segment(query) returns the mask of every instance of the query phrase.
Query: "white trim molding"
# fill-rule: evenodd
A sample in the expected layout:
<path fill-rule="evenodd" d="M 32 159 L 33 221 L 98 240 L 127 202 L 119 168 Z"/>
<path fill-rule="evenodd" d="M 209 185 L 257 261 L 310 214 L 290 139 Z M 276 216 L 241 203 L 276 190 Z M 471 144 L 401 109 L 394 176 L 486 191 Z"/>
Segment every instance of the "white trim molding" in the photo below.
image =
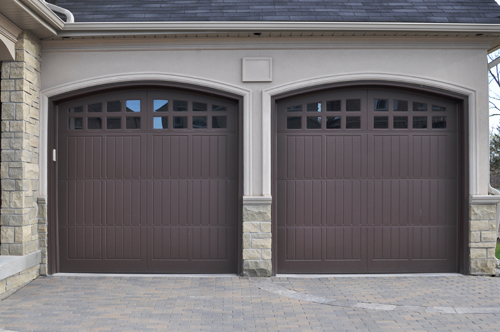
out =
<path fill-rule="evenodd" d="M 500 195 L 470 195 L 469 198 L 469 204 L 480 205 L 491 205 L 500 203 Z"/>
<path fill-rule="evenodd" d="M 18 36 L 21 34 L 22 30 L 4 16 L 0 14 L 0 61 L 11 61 L 15 60 L 15 46 L 18 40 Z"/>
<path fill-rule="evenodd" d="M 252 105 L 252 94 L 251 90 L 246 89 L 219 81 L 199 77 L 167 73 L 149 72 L 137 72 L 131 73 L 116 74 L 103 76 L 71 82 L 45 89 L 40 92 L 41 109 L 40 122 L 40 162 L 39 195 L 43 196 L 47 196 L 47 178 L 48 174 L 47 163 L 48 158 L 47 154 L 48 147 L 47 143 L 48 131 L 48 108 L 49 104 L 48 99 L 62 94 L 87 88 L 117 83 L 149 81 L 180 83 L 188 84 L 210 88 L 216 90 L 230 93 L 239 96 L 243 98 L 243 190 L 244 197 L 252 194 L 252 175 L 251 171 L 252 159 L 252 142 L 251 138 L 252 128 L 252 119 L 251 115 Z"/>
<path fill-rule="evenodd" d="M 272 204 L 272 197 L 270 196 L 244 196 L 243 199 L 243 205 L 268 205 Z"/>
<path fill-rule="evenodd" d="M 267 89 L 262 91 L 262 114 L 263 118 L 262 125 L 262 186 L 263 196 L 271 196 L 272 180 L 272 157 L 271 153 L 272 135 L 271 121 L 272 115 L 272 98 L 281 94 L 318 86 L 337 83 L 345 83 L 357 81 L 375 81 L 393 83 L 404 83 L 431 87 L 455 93 L 468 97 L 469 127 L 469 140 L 468 144 L 469 158 L 469 186 L 471 194 L 477 194 L 479 189 L 479 176 L 478 171 L 480 162 L 479 157 L 477 132 L 484 129 L 478 127 L 477 116 L 478 111 L 476 93 L 474 90 L 448 82 L 435 80 L 422 77 L 394 74 L 371 72 L 360 73 L 342 74 L 318 77 L 284 84 Z"/>

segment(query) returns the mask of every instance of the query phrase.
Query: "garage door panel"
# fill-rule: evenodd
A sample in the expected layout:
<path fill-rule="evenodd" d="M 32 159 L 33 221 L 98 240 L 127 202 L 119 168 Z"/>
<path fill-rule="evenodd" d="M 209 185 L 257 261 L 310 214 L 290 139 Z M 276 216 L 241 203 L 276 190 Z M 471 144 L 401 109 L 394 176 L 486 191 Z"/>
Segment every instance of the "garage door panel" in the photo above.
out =
<path fill-rule="evenodd" d="M 191 241 L 189 238 L 189 227 L 173 226 L 168 227 L 163 226 L 149 229 L 152 230 L 153 239 L 151 245 L 153 252 L 153 260 L 188 260 L 189 255 L 188 250 Z"/>
<path fill-rule="evenodd" d="M 393 91 L 386 89 L 347 89 L 288 99 L 278 102 L 277 125 L 277 166 L 276 208 L 278 219 L 278 247 L 286 259 L 278 257 L 278 271 L 299 272 L 321 271 L 328 272 L 455 272 L 457 264 L 456 232 L 449 231 L 446 227 L 456 228 L 458 221 L 458 154 L 456 102 L 404 91 Z M 321 248 L 322 259 L 314 262 L 306 254 L 318 250 L 306 246 L 307 235 L 319 225 L 326 226 L 321 239 L 312 243 Z M 314 115 L 322 125 L 307 125 L 309 104 L 322 102 L 321 110 Z M 322 166 L 321 178 L 315 179 L 312 169 Z M 347 124 L 353 116 L 358 117 L 362 125 Z M 353 257 L 360 258 L 359 263 L 343 264 Z M 315 151 L 322 151 L 318 157 Z"/>
<path fill-rule="evenodd" d="M 178 91 L 140 89 L 136 91 L 105 93 L 59 105 L 59 134 L 58 145 L 59 157 L 58 207 L 60 238 L 60 271 L 75 272 L 224 273 L 236 271 L 236 224 L 238 220 L 238 126 L 237 105 L 230 101 Z M 79 233 L 65 229 L 68 225 L 87 227 Z M 93 259 L 98 251 L 103 258 Z M 99 232 L 102 241 L 95 240 Z"/>

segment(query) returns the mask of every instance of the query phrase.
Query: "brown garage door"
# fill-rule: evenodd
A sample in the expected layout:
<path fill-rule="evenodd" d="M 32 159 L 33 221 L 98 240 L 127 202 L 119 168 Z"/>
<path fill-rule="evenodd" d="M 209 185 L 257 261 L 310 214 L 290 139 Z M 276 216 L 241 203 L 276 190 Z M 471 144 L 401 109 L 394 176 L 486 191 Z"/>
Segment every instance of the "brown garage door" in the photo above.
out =
<path fill-rule="evenodd" d="M 284 100 L 278 103 L 277 123 L 276 202 L 278 225 L 278 273 L 320 273 L 457 272 L 458 172 L 457 102 L 417 94 L 380 89 L 350 89 L 331 92 Z"/>
<path fill-rule="evenodd" d="M 206 96 L 177 91 L 149 90 L 133 90 L 99 95 L 62 104 L 58 107 L 58 227 L 60 272 L 228 273 L 236 271 L 238 172 L 237 103 Z"/>

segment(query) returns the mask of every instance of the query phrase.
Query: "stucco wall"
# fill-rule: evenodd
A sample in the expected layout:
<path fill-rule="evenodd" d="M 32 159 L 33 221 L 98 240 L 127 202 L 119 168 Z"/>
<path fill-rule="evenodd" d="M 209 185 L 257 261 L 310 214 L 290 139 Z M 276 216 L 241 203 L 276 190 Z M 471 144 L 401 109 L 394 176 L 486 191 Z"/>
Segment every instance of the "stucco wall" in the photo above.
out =
<path fill-rule="evenodd" d="M 435 38 L 330 37 L 316 38 L 152 38 L 105 38 L 97 40 L 64 40 L 43 42 L 42 83 L 41 101 L 42 105 L 40 147 L 46 152 L 48 98 L 64 93 L 101 84 L 147 80 L 160 80 L 195 84 L 233 93 L 243 97 L 243 133 L 244 211 L 257 207 L 263 211 L 270 211 L 271 199 L 271 98 L 279 94 L 330 83 L 371 80 L 409 83 L 451 91 L 468 97 L 470 195 L 487 195 L 489 178 L 488 115 L 488 90 L 486 54 L 489 45 L 485 39 Z M 269 216 L 263 219 L 244 218 L 243 233 L 243 274 L 248 275 L 271 275 L 272 248 Z M 242 59 L 263 58 L 272 59 L 272 80 L 264 82 L 266 76 L 251 83 L 242 79 Z M 47 195 L 47 155 L 42 152 L 40 156 L 40 196 Z M 477 274 L 492 274 L 489 264 L 486 270 L 470 271 Z"/>
<path fill-rule="evenodd" d="M 245 183 L 245 196 L 269 195 L 268 158 L 260 149 L 266 136 L 261 130 L 267 130 L 268 115 L 263 109 L 262 92 L 300 81 L 323 82 L 353 80 L 371 77 L 375 79 L 412 82 L 449 89 L 470 95 L 470 132 L 481 129 L 470 143 L 471 151 L 471 170 L 471 194 L 487 194 L 488 174 L 488 130 L 488 95 L 486 69 L 486 44 L 482 41 L 454 39 L 408 39 L 310 38 L 269 38 L 265 39 L 245 38 L 229 38 L 205 39 L 186 38 L 181 40 L 145 38 L 141 40 L 71 40 L 43 42 L 42 93 L 72 83 L 91 80 L 77 86 L 91 85 L 95 78 L 107 76 L 116 76 L 116 80 L 124 80 L 117 75 L 137 73 L 150 73 L 186 76 L 237 87 L 248 91 L 251 123 L 250 127 L 251 149 L 247 158 L 250 163 Z M 262 83 L 242 83 L 242 57 L 271 57 L 273 61 L 273 81 Z M 46 193 L 46 186 L 42 181 L 41 192 Z"/>

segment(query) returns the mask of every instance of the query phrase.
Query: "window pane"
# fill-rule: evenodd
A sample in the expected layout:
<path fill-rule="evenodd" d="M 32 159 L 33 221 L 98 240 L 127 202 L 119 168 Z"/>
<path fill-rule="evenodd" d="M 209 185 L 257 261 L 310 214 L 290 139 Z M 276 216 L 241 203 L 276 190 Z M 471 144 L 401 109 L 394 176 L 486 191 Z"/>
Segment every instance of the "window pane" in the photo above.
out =
<path fill-rule="evenodd" d="M 206 129 L 207 127 L 207 117 L 205 116 L 193 116 L 192 121 L 193 129 Z"/>
<path fill-rule="evenodd" d="M 107 102 L 107 112 L 121 112 L 121 101 L 109 101 L 111 102 Z"/>
<path fill-rule="evenodd" d="M 168 129 L 168 117 L 154 117 L 153 124 L 153 128 L 156 129 Z"/>
<path fill-rule="evenodd" d="M 374 128 L 377 129 L 387 129 L 388 127 L 388 118 L 387 116 L 383 117 L 376 116 L 375 118 L 374 116 Z"/>
<path fill-rule="evenodd" d="M 416 129 L 423 129 L 427 128 L 427 117 L 413 117 L 413 128 Z"/>
<path fill-rule="evenodd" d="M 98 104 L 92 104 L 88 105 L 88 110 L 89 114 L 91 112 L 102 112 L 102 104 L 100 103 L 96 103 Z"/>
<path fill-rule="evenodd" d="M 434 105 L 432 105 L 432 111 L 437 112 L 444 112 L 446 111 L 446 107 Z"/>
<path fill-rule="evenodd" d="M 341 102 L 340 100 L 336 100 L 334 101 L 327 101 L 327 112 L 340 112 L 341 110 Z"/>
<path fill-rule="evenodd" d="M 354 116 L 356 117 L 351 116 L 347 116 L 349 117 L 346 117 L 346 129 L 360 129 L 361 125 L 360 117 Z"/>
<path fill-rule="evenodd" d="M 213 116 L 212 119 L 212 128 L 218 129 L 219 128 L 226 128 L 227 126 L 226 116 Z"/>
<path fill-rule="evenodd" d="M 383 100 L 375 99 L 374 102 L 374 111 L 388 111 L 388 100 Z"/>
<path fill-rule="evenodd" d="M 301 117 L 287 117 L 287 129 L 301 129 Z"/>
<path fill-rule="evenodd" d="M 79 130 L 83 129 L 83 118 L 79 117 L 77 118 L 69 118 L 68 129 L 71 130 Z"/>
<path fill-rule="evenodd" d="M 141 101 L 139 100 L 127 100 L 126 103 L 126 112 L 140 112 L 141 105 Z"/>
<path fill-rule="evenodd" d="M 307 117 L 307 129 L 321 129 L 321 117 Z"/>
<path fill-rule="evenodd" d="M 77 106 L 79 107 L 76 107 L 68 109 L 68 113 L 82 113 L 83 111 L 83 107 L 81 106 Z"/>
<path fill-rule="evenodd" d="M 341 129 L 341 117 L 327 117 L 327 121 L 326 126 L 327 129 Z"/>
<path fill-rule="evenodd" d="M 227 109 L 226 107 L 222 106 L 212 105 L 212 111 L 226 111 Z"/>
<path fill-rule="evenodd" d="M 361 100 L 357 99 L 353 100 L 346 100 L 346 111 L 349 112 L 360 112 L 361 110 Z"/>
<path fill-rule="evenodd" d="M 302 106 L 300 105 L 295 105 L 297 106 L 292 106 L 287 108 L 287 112 L 298 112 L 302 111 Z"/>
<path fill-rule="evenodd" d="M 393 128 L 396 129 L 404 129 L 408 128 L 408 117 L 404 116 L 395 116 L 393 119 Z"/>
<path fill-rule="evenodd" d="M 168 100 L 154 100 L 154 112 L 167 112 L 168 110 Z"/>
<path fill-rule="evenodd" d="M 174 100 L 173 103 L 173 111 L 178 112 L 182 112 L 187 111 L 188 103 L 187 101 L 178 101 Z"/>
<path fill-rule="evenodd" d="M 102 118 L 98 117 L 89 117 L 88 120 L 88 129 L 102 129 Z"/>
<path fill-rule="evenodd" d="M 176 129 L 180 129 L 187 128 L 187 117 L 173 117 L 173 128 Z"/>
<path fill-rule="evenodd" d="M 207 104 L 203 103 L 193 102 L 193 111 L 207 111 Z"/>
<path fill-rule="evenodd" d="M 413 111 L 418 112 L 422 112 L 427 111 L 427 105 L 428 104 L 424 103 L 413 102 Z"/>
<path fill-rule="evenodd" d="M 107 120 L 107 129 L 121 129 L 121 118 L 119 117 L 108 117 Z"/>
<path fill-rule="evenodd" d="M 141 118 L 139 117 L 126 117 L 126 129 L 140 129 L 140 122 Z"/>
<path fill-rule="evenodd" d="M 442 128 L 446 128 L 446 117 L 444 116 L 441 116 L 437 117 L 432 117 L 432 128 L 437 129 Z"/>
<path fill-rule="evenodd" d="M 308 104 L 307 105 L 307 112 L 321 112 L 321 103 L 310 103 Z"/>
<path fill-rule="evenodd" d="M 407 101 L 393 100 L 393 111 L 398 112 L 404 112 L 408 111 L 408 103 Z"/>

